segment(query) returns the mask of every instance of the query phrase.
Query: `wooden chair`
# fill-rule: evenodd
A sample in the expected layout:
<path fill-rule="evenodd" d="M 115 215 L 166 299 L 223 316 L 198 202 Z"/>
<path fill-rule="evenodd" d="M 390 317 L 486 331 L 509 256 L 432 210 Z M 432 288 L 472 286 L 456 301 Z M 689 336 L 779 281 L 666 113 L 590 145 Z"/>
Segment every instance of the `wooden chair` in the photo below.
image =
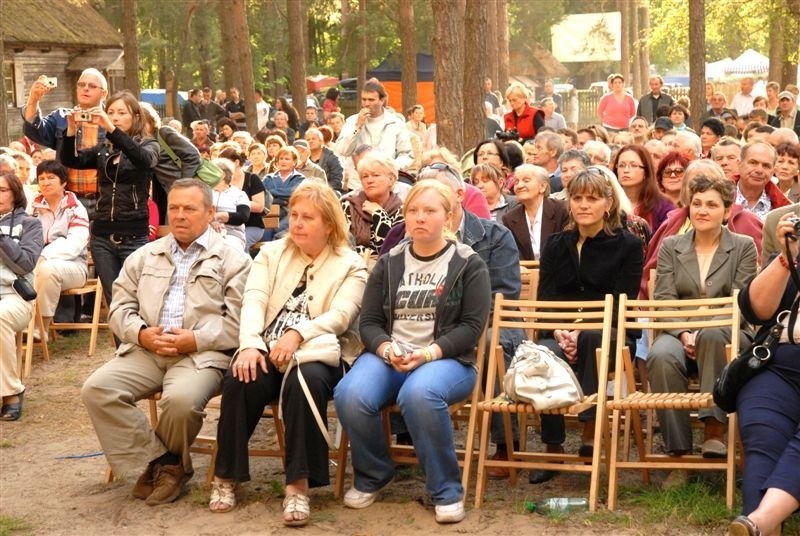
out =
<path fill-rule="evenodd" d="M 49 360 L 49 349 L 43 336 L 38 343 L 35 341 L 33 335 L 36 328 L 40 334 L 44 334 L 44 328 L 41 314 L 38 305 L 38 301 L 34 300 L 34 305 L 31 317 L 26 330 L 17 332 L 16 337 L 17 363 L 17 369 L 20 373 L 21 378 L 29 378 L 32 367 L 32 361 L 33 349 L 35 345 L 39 345 L 42 352 L 44 362 Z"/>
<path fill-rule="evenodd" d="M 98 335 L 100 328 L 108 329 L 108 322 L 100 322 L 101 312 L 104 307 L 108 311 L 108 307 L 103 292 L 103 287 L 100 278 L 88 279 L 83 287 L 72 289 L 62 291 L 61 296 L 81 296 L 94 293 L 95 295 L 94 305 L 91 323 L 70 323 L 52 322 L 48 330 L 55 335 L 56 330 L 91 330 L 89 348 L 87 355 L 91 357 L 95 353 Z"/>
<path fill-rule="evenodd" d="M 511 485 L 516 485 L 517 471 L 536 469 L 590 473 L 590 490 L 589 501 L 590 511 L 595 511 L 597 506 L 601 456 L 607 449 L 609 438 L 607 423 L 601 408 L 605 407 L 606 395 L 605 383 L 603 379 L 597 393 L 585 396 L 579 403 L 568 407 L 538 412 L 529 404 L 511 402 L 504 395 L 494 397 L 495 380 L 505 376 L 505 365 L 502 348 L 499 343 L 499 331 L 504 328 L 519 328 L 529 333 L 543 330 L 576 329 L 576 319 L 580 319 L 580 329 L 602 331 L 601 345 L 598 351 L 598 378 L 607 378 L 611 340 L 611 322 L 613 307 L 612 295 L 607 295 L 603 301 L 591 302 L 558 302 L 519 300 L 509 300 L 498 294 L 495 300 L 485 394 L 482 401 L 476 403 L 476 414 L 480 412 L 481 421 L 475 506 L 480 507 L 483 502 L 487 477 L 487 469 L 491 467 L 509 468 Z M 592 458 L 580 457 L 576 454 L 514 451 L 510 425 L 510 415 L 557 414 L 567 416 L 573 416 L 594 406 L 599 407 L 594 432 L 594 448 Z M 500 413 L 504 418 L 508 461 L 492 460 L 489 453 L 490 427 L 492 413 Z M 467 433 L 472 438 L 474 428 Z"/>
<path fill-rule="evenodd" d="M 262 218 L 264 225 L 266 229 L 278 229 L 280 225 L 280 205 L 276 204 L 272 204 L 268 213 Z"/>
<path fill-rule="evenodd" d="M 528 267 L 523 264 L 524 260 L 520 267 L 521 285 L 520 299 L 533 301 L 537 300 L 539 277 L 538 261 L 536 267 Z"/>
<path fill-rule="evenodd" d="M 281 458 L 285 463 L 285 450 L 284 429 L 278 411 L 278 401 L 265 407 L 262 418 L 271 418 L 275 428 L 277 443 L 276 448 L 261 448 L 249 447 L 248 456 L 275 457 Z M 347 448 L 347 437 L 343 430 L 339 448 L 330 450 L 330 461 L 336 465 L 336 475 L 334 481 L 334 494 L 335 498 L 342 498 L 344 491 L 344 479 L 346 466 Z M 210 455 L 211 459 L 206 477 L 206 483 L 210 484 L 214 479 L 216 457 L 218 449 L 216 434 L 210 435 L 201 433 L 196 438 L 191 448 L 191 452 Z M 207 403 L 206 409 L 220 409 L 221 396 L 217 396 Z M 330 403 L 328 413 L 328 418 L 336 418 L 332 405 Z"/>
<path fill-rule="evenodd" d="M 641 410 L 660 409 L 698 410 L 714 406 L 712 394 L 696 392 L 678 393 L 645 393 L 637 390 L 633 374 L 633 365 L 629 349 L 625 347 L 625 335 L 628 330 L 652 329 L 657 330 L 728 327 L 732 334 L 728 355 L 738 355 L 740 315 L 737 305 L 738 289 L 731 297 L 687 300 L 630 300 L 624 295 L 620 297 L 617 331 L 616 370 L 620 380 L 615 382 L 614 397 L 605 404 L 611 415 L 611 449 L 609 457 L 608 509 L 615 510 L 617 499 L 618 471 L 625 469 L 637 469 L 642 471 L 645 482 L 649 482 L 649 469 L 724 470 L 727 478 L 726 501 L 728 508 L 732 508 L 735 480 L 735 436 L 736 422 L 735 413 L 728 416 L 728 458 L 716 460 L 690 454 L 678 457 L 653 453 L 649 443 L 644 441 L 639 414 Z M 627 448 L 619 449 L 620 432 L 624 433 L 623 440 L 628 445 L 631 425 L 639 460 L 632 460 Z"/>

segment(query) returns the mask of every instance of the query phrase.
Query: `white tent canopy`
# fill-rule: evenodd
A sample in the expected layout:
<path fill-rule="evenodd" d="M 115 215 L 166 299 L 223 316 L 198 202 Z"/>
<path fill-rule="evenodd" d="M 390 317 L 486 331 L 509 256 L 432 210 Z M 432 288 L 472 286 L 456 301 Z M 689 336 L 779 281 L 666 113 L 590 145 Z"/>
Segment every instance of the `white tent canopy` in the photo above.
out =
<path fill-rule="evenodd" d="M 769 58 L 751 49 L 747 49 L 738 57 L 731 62 L 724 71 L 728 74 L 761 74 L 769 72 Z"/>
<path fill-rule="evenodd" d="M 707 63 L 705 68 L 706 78 L 710 80 L 715 80 L 723 78 L 730 67 L 733 63 L 733 61 L 729 56 L 723 59 L 715 62 Z"/>

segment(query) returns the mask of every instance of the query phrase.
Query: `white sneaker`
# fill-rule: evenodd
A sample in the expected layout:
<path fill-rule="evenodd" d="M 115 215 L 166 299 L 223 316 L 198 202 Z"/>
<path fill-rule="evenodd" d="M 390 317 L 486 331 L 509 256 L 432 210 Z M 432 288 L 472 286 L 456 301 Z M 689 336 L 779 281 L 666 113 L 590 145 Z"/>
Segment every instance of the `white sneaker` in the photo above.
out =
<path fill-rule="evenodd" d="M 377 492 L 370 493 L 368 492 L 362 492 L 353 487 L 346 492 L 343 501 L 345 506 L 354 509 L 361 509 L 366 508 L 373 504 L 377 497 Z"/>
<path fill-rule="evenodd" d="M 435 520 L 439 523 L 456 523 L 461 521 L 465 518 L 464 500 L 448 505 L 435 505 Z"/>

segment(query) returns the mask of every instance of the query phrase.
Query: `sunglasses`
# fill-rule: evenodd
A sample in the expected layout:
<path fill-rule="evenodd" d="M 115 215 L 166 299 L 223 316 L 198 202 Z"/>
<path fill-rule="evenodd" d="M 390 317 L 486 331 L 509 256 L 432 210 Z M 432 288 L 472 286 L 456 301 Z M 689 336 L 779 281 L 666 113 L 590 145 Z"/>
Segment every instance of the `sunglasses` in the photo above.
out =
<path fill-rule="evenodd" d="M 685 169 L 683 168 L 674 168 L 670 169 L 666 169 L 664 170 L 662 175 L 665 176 L 671 176 L 669 177 L 679 176 L 683 175 L 685 173 Z"/>

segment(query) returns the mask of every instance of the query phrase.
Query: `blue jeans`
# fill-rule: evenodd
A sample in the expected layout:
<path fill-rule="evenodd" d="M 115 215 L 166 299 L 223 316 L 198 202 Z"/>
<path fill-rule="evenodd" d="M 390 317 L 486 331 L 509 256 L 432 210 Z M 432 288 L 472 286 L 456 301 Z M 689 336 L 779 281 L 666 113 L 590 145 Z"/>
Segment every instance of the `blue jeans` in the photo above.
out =
<path fill-rule="evenodd" d="M 147 235 L 136 237 L 121 237 L 118 244 L 106 237 L 91 235 L 90 246 L 96 273 L 102 283 L 104 296 L 110 307 L 112 299 L 112 291 L 113 283 L 118 276 L 125 259 L 132 253 L 149 242 Z"/>
<path fill-rule="evenodd" d="M 476 380 L 476 370 L 453 359 L 442 359 L 427 363 L 408 373 L 397 372 L 374 354 L 366 353 L 358 358 L 350 372 L 339 383 L 333 392 L 337 414 L 350 439 L 355 489 L 364 492 L 377 492 L 393 478 L 394 467 L 382 429 L 381 409 L 393 403 L 397 403 L 412 439 L 416 453 L 426 476 L 426 488 L 435 505 L 447 505 L 461 501 L 463 494 L 454 443 L 452 420 L 447 407 L 470 396 Z"/>

